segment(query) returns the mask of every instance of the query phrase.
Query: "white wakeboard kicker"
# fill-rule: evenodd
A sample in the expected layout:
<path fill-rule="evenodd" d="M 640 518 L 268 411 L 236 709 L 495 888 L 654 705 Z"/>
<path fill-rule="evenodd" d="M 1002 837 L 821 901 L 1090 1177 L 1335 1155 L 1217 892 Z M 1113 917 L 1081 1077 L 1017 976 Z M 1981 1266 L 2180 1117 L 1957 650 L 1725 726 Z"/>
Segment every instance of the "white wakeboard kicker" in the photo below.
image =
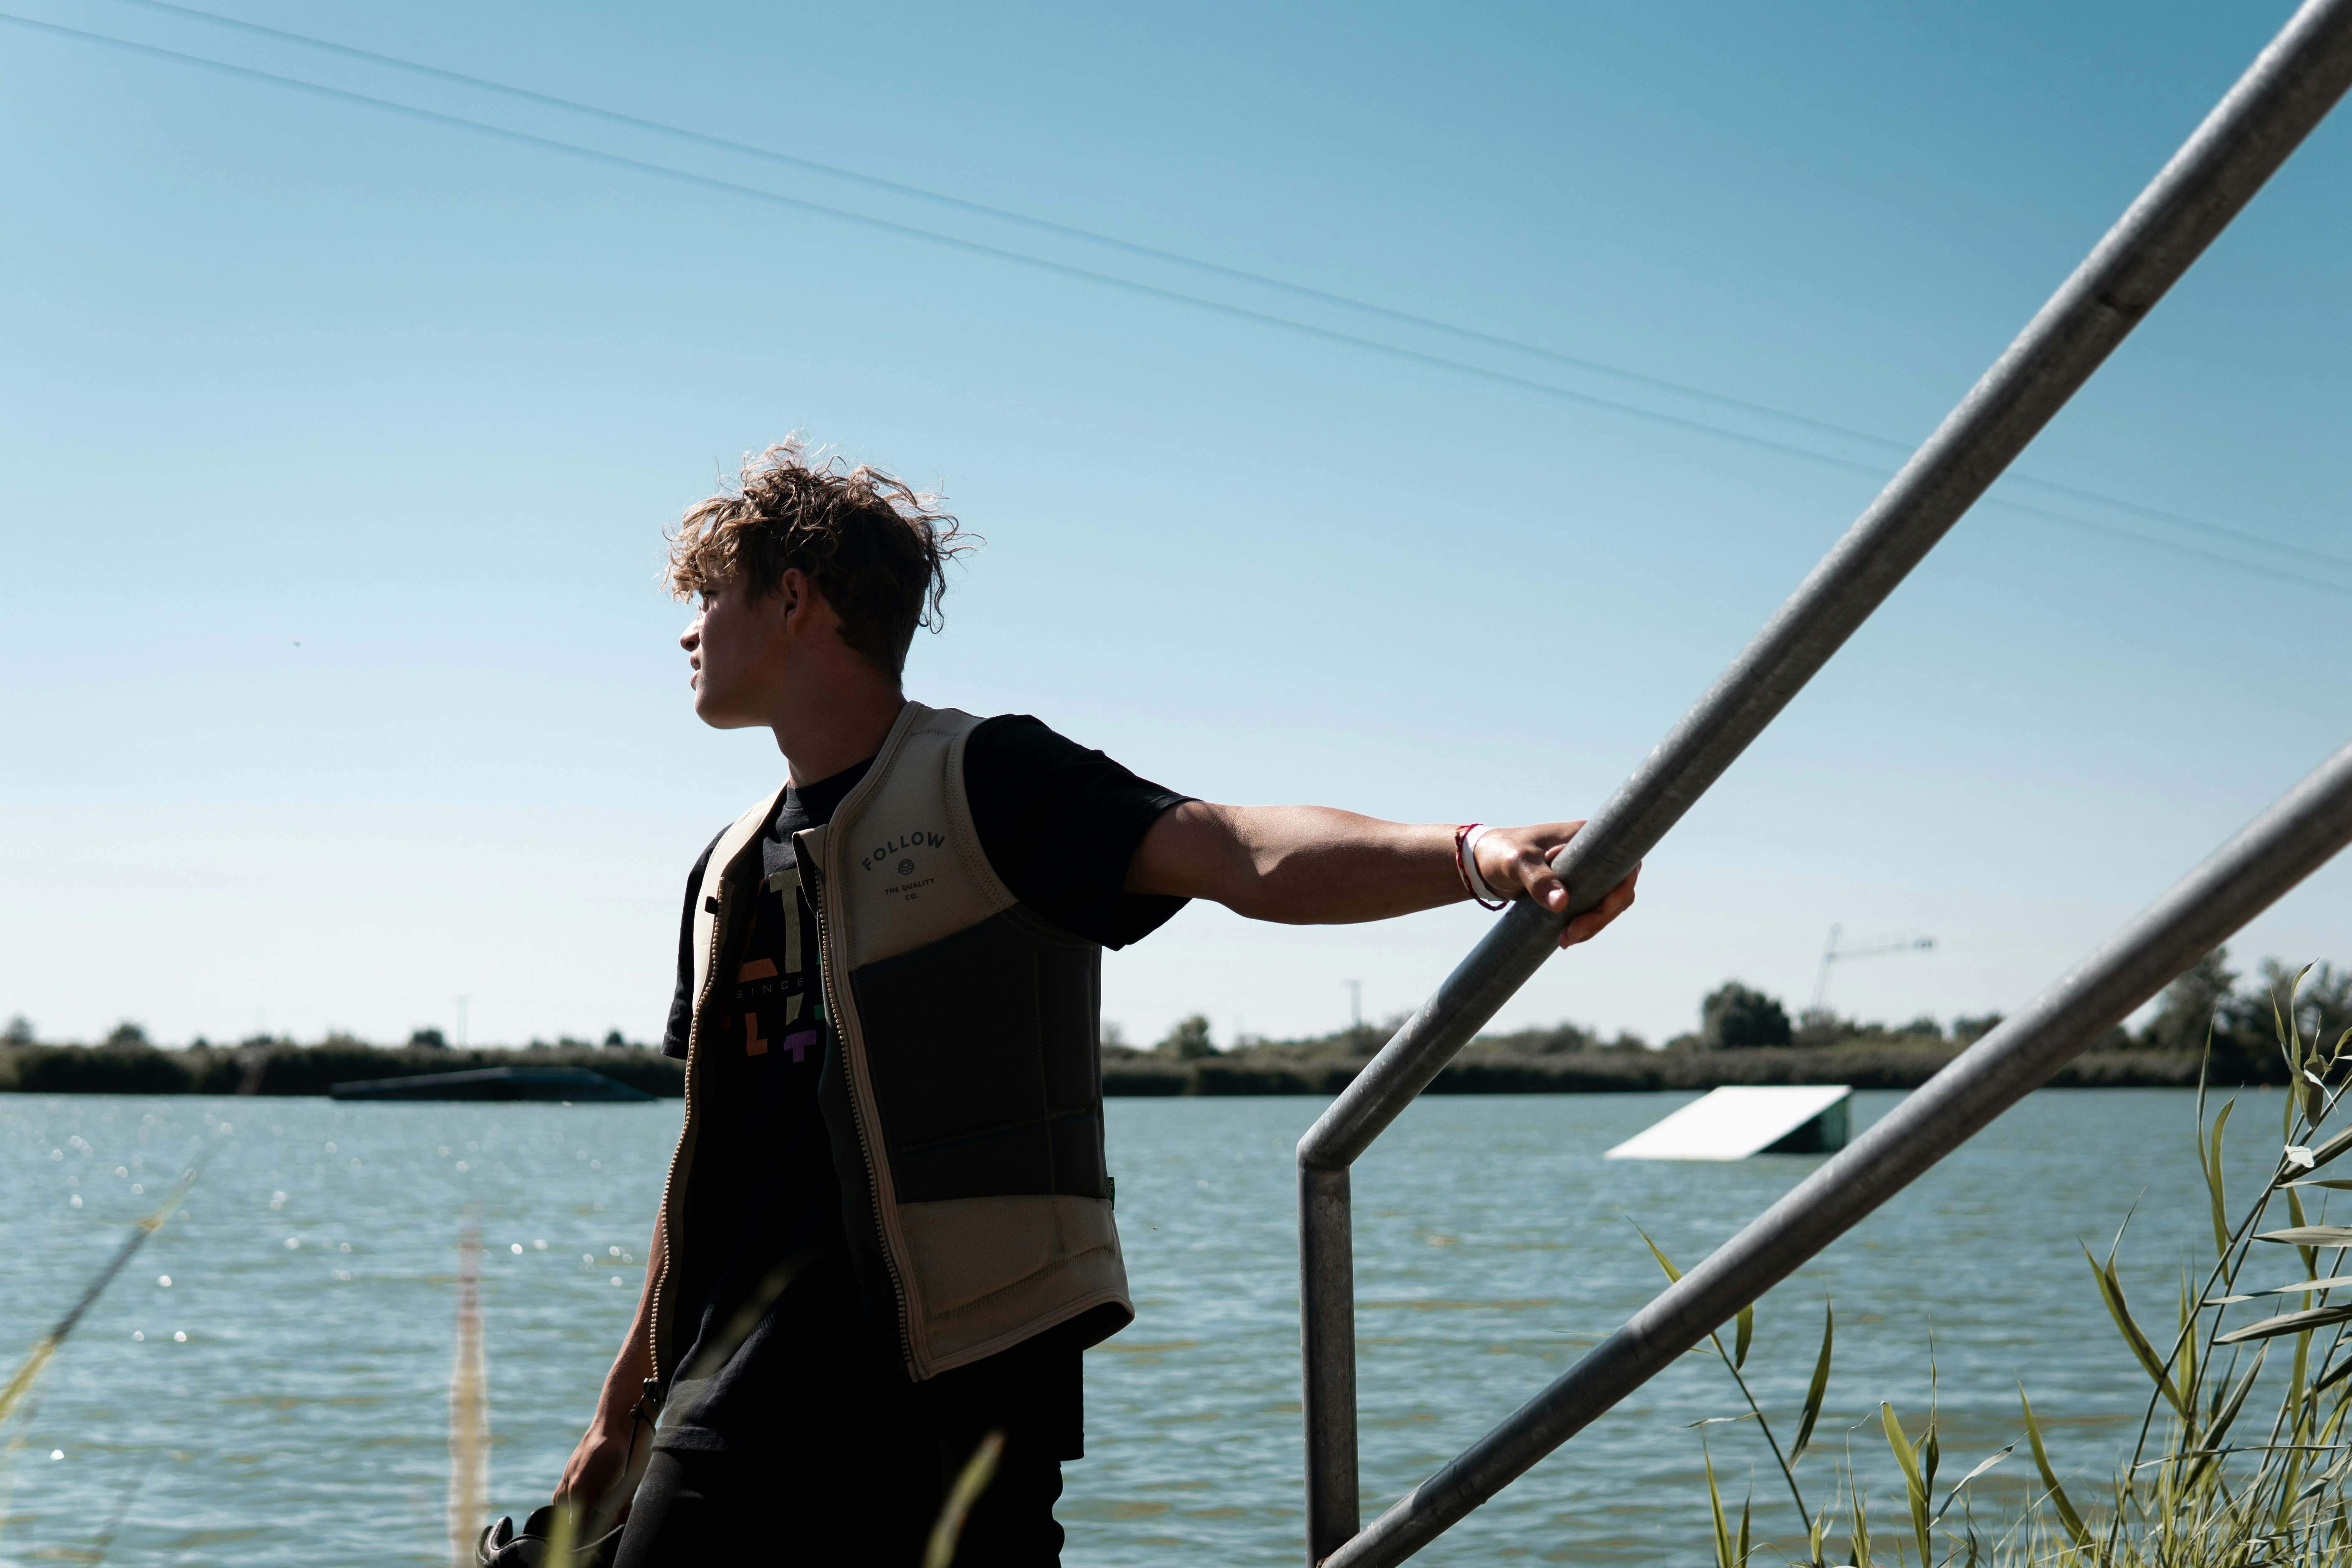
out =
<path fill-rule="evenodd" d="M 1749 1086 L 1718 1088 L 1606 1152 L 1608 1158 L 1732 1161 L 1758 1154 L 1843 1105 L 1853 1092 L 1848 1085 Z M 1828 1148 L 1843 1146 L 1843 1125 Z"/>

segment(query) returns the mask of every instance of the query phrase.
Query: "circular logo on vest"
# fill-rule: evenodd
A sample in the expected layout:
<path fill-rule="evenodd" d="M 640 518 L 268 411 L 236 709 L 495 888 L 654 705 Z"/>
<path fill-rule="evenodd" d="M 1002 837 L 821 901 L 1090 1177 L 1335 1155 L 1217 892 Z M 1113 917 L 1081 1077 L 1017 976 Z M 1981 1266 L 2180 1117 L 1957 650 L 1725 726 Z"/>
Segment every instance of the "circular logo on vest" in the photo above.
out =
<path fill-rule="evenodd" d="M 901 876 L 909 874 L 915 869 L 915 864 L 910 858 L 899 860 L 897 869 Z"/>

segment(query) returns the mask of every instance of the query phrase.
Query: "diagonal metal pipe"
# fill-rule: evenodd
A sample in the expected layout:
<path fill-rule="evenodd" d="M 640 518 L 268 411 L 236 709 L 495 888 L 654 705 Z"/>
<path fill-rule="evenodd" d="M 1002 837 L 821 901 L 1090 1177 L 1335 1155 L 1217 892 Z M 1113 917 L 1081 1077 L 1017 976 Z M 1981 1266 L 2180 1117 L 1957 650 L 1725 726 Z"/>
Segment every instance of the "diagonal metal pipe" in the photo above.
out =
<path fill-rule="evenodd" d="M 1647 1306 L 1528 1404 L 1326 1559 L 1324 1568 L 1374 1568 L 1403 1561 L 1790 1274 L 2029 1092 L 2185 970 L 2352 841 L 2352 744 L 2347 744 L 2074 969 L 1982 1039 Z"/>
<path fill-rule="evenodd" d="M 2352 0 L 2308 0 L 2047 303 L 1734 662 L 1553 863 L 1570 890 L 1570 914 L 1591 908 L 1658 842 L 1981 495 L 2239 212 L 2352 84 Z M 1320 1562 L 1357 1531 L 1359 1519 L 1348 1168 L 1553 952 L 1562 918 L 1518 900 L 1312 1127 L 1299 1143 L 1302 1317 L 1309 1563 Z"/>

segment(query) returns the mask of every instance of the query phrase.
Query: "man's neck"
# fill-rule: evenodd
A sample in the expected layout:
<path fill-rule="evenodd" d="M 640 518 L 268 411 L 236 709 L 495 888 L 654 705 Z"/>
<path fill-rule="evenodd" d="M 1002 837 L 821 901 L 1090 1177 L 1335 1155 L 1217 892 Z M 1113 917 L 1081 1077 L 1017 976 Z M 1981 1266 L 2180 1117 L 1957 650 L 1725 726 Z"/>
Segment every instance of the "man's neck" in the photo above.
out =
<path fill-rule="evenodd" d="M 771 725 L 780 749 L 788 760 L 789 782 L 797 787 L 829 778 L 877 754 L 907 700 L 897 689 L 877 686 L 854 692 L 832 694 L 831 699 Z"/>

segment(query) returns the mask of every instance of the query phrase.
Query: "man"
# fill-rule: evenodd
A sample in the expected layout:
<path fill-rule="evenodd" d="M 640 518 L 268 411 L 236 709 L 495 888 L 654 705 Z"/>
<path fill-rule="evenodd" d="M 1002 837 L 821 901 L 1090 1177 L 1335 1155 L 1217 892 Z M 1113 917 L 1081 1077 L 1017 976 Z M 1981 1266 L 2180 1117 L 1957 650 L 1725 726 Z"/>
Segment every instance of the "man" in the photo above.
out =
<path fill-rule="evenodd" d="M 558 1495 L 608 1512 L 633 1451 L 652 1450 L 618 1550 L 621 1568 L 718 1562 L 917 1563 L 950 1485 L 991 1431 L 1005 1434 L 1000 1462 L 963 1525 L 959 1563 L 1049 1564 L 1058 1561 L 1060 1462 L 1081 1456 L 1080 1353 L 1132 1320 L 1105 1163 L 1098 1065 L 1100 951 L 1141 939 L 1196 897 L 1268 921 L 1322 923 L 1383 919 L 1477 896 L 1567 905 L 1547 862 L 1580 824 L 1488 829 L 1391 824 L 1321 807 L 1215 805 L 1161 788 L 1021 715 L 982 720 L 907 700 L 899 677 L 915 629 L 936 625 L 946 563 L 965 546 L 952 518 L 884 473 L 816 463 L 789 442 L 745 466 L 739 488 L 692 508 L 671 542 L 668 585 L 698 607 L 684 637 L 697 715 L 715 728 L 768 727 L 788 763 L 787 782 L 715 838 L 688 878 L 667 1051 L 688 1061 L 685 1123 L 654 1231 L 639 1310 Z M 1633 878 L 1564 928 L 1562 945 L 1589 939 L 1633 901 Z M 649 1386 L 667 1394 L 657 1436 L 640 1410 Z"/>

